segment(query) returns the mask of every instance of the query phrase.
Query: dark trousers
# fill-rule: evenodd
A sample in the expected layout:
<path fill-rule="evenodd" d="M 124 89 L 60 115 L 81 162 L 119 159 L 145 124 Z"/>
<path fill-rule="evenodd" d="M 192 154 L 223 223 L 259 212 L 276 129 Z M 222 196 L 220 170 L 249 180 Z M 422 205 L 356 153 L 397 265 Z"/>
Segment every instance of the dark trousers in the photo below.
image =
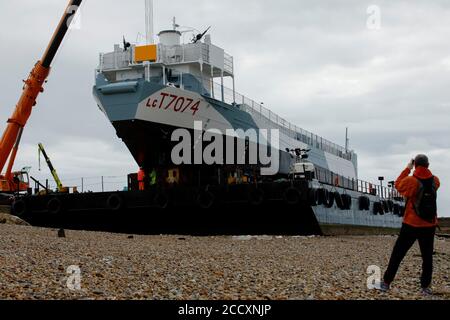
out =
<path fill-rule="evenodd" d="M 401 263 L 416 241 L 418 240 L 423 261 L 421 283 L 422 288 L 429 288 L 432 282 L 433 266 L 434 240 L 436 228 L 415 228 L 404 224 L 401 230 L 400 235 L 395 245 L 389 265 L 384 277 L 384 281 L 388 284 L 391 284 L 395 278 Z"/>

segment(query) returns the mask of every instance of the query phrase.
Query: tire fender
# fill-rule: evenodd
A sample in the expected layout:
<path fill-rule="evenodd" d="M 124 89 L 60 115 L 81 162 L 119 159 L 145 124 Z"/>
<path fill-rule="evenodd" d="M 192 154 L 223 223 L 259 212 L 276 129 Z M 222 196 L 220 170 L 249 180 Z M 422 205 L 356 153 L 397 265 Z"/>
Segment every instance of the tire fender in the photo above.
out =
<path fill-rule="evenodd" d="M 328 197 L 329 199 L 329 191 L 326 189 L 322 188 L 317 191 L 318 195 L 318 205 L 325 205 L 327 202 Z"/>
<path fill-rule="evenodd" d="M 155 196 L 153 201 L 154 201 L 155 206 L 159 208 L 160 209 L 165 209 L 168 207 L 169 203 L 169 198 L 166 193 L 162 192 L 158 192 Z"/>
<path fill-rule="evenodd" d="M 47 204 L 47 209 L 50 214 L 59 214 L 62 212 L 63 208 L 63 203 L 61 200 L 61 199 L 55 197 L 55 198 L 50 199 L 48 203 Z"/>
<path fill-rule="evenodd" d="M 401 216 L 400 207 L 398 204 L 394 204 L 393 207 L 393 213 L 394 215 L 399 217 Z"/>
<path fill-rule="evenodd" d="M 26 214 L 27 210 L 27 204 L 24 200 L 20 199 L 16 201 L 12 204 L 12 213 L 17 216 L 20 217 L 24 216 Z"/>
<path fill-rule="evenodd" d="M 317 206 L 319 201 L 319 194 L 318 190 L 313 188 L 308 191 L 308 201 L 311 206 Z"/>
<path fill-rule="evenodd" d="M 331 192 L 326 192 L 327 196 L 325 200 L 324 205 L 327 208 L 332 208 L 334 206 L 335 200 L 335 194 Z"/>
<path fill-rule="evenodd" d="M 248 196 L 250 204 L 254 206 L 259 206 L 263 204 L 265 199 L 265 195 L 263 190 L 260 188 L 251 188 L 249 191 L 249 192 Z"/>
<path fill-rule="evenodd" d="M 197 197 L 197 204 L 203 209 L 209 209 L 213 206 L 215 201 L 215 197 L 211 192 L 207 191 L 203 192 L 201 192 Z"/>
<path fill-rule="evenodd" d="M 336 191 L 336 192 L 333 193 L 334 201 L 335 199 L 336 204 L 340 210 L 345 210 L 345 206 L 344 202 L 343 197 L 340 193 Z"/>
<path fill-rule="evenodd" d="M 108 210 L 109 209 L 113 211 L 118 211 L 122 209 L 124 205 L 124 201 L 122 197 L 120 195 L 116 194 L 113 194 L 109 196 L 106 203 L 107 203 Z"/>
<path fill-rule="evenodd" d="M 342 197 L 344 205 L 344 209 L 347 210 L 351 210 L 352 208 L 352 197 L 350 195 L 346 194 L 345 194 L 343 195 L 342 196 Z"/>
<path fill-rule="evenodd" d="M 284 200 L 290 205 L 296 205 L 300 204 L 302 199 L 302 195 L 300 191 L 298 189 L 291 187 L 292 188 L 288 188 L 284 193 Z"/>
<path fill-rule="evenodd" d="M 385 213 L 383 209 L 383 206 L 381 202 L 375 202 L 373 208 L 373 214 L 376 215 L 384 215 Z"/>

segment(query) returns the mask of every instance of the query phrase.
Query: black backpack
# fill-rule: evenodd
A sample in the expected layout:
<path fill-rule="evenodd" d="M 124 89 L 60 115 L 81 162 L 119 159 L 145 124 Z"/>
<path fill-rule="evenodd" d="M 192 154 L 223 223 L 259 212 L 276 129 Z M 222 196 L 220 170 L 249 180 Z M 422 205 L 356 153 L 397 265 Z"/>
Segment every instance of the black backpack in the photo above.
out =
<path fill-rule="evenodd" d="M 422 219 L 428 222 L 433 223 L 437 216 L 437 188 L 434 176 L 432 178 L 424 180 L 417 178 L 420 184 L 416 202 L 415 201 L 414 207 L 416 214 Z"/>

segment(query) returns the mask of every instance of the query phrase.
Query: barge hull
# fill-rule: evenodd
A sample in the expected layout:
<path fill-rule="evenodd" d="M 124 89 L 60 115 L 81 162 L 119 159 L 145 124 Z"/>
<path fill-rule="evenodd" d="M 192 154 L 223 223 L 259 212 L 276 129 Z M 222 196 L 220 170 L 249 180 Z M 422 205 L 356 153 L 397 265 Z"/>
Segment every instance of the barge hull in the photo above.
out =
<path fill-rule="evenodd" d="M 13 213 L 35 226 L 81 230 L 105 231 L 155 235 L 165 234 L 210 236 L 217 235 L 279 235 L 294 236 L 317 235 L 354 234 L 390 234 L 397 232 L 401 225 L 401 217 L 386 212 L 383 217 L 374 215 L 370 210 L 359 211 L 356 203 L 357 199 L 353 199 L 351 209 L 343 210 L 336 208 L 324 210 L 339 214 L 341 219 L 329 216 L 326 220 L 321 212 L 325 206 L 318 203 L 311 204 L 310 188 L 307 182 L 288 182 L 273 184 L 220 186 L 201 189 L 190 187 L 177 187 L 166 189 L 153 188 L 145 191 L 69 194 L 53 194 L 42 196 L 28 196 L 17 199 L 13 206 Z M 345 224 L 350 218 L 361 217 L 368 221 L 382 221 L 376 225 L 358 225 L 353 223 Z"/>

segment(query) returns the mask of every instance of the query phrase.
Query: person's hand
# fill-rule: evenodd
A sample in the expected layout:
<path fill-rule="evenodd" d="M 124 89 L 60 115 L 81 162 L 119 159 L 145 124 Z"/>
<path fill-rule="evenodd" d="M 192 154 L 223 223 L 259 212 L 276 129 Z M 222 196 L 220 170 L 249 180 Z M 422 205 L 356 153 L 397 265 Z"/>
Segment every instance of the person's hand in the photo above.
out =
<path fill-rule="evenodd" d="M 414 168 L 414 160 L 411 160 L 408 164 L 407 168 L 411 170 L 415 169 Z"/>

